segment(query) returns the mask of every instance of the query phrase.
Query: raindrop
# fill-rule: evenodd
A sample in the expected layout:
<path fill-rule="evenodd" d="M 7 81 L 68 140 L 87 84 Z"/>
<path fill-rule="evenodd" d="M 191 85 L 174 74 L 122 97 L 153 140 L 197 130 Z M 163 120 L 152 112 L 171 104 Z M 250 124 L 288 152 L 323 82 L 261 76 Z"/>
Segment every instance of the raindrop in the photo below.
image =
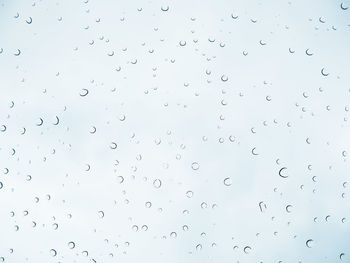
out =
<path fill-rule="evenodd" d="M 198 170 L 200 166 L 199 165 L 197 162 L 193 162 L 191 166 L 193 170 Z"/>
<path fill-rule="evenodd" d="M 222 75 L 221 78 L 222 81 L 224 82 L 228 81 L 228 77 L 226 75 Z"/>
<path fill-rule="evenodd" d="M 204 209 L 208 208 L 207 207 L 207 203 L 206 202 L 202 202 L 201 204 L 201 208 Z"/>
<path fill-rule="evenodd" d="M 250 246 L 246 246 L 247 247 L 244 247 L 243 251 L 245 251 L 243 252 L 247 254 L 250 253 L 251 249 L 251 247 Z"/>
<path fill-rule="evenodd" d="M 153 186 L 156 188 L 160 188 L 162 184 L 161 180 L 159 179 L 155 179 L 153 182 Z"/>
<path fill-rule="evenodd" d="M 192 191 L 188 191 L 187 190 L 186 195 L 188 198 L 192 198 L 194 193 Z"/>
<path fill-rule="evenodd" d="M 98 214 L 100 218 L 104 218 L 105 214 L 103 211 L 98 211 Z"/>
<path fill-rule="evenodd" d="M 74 249 L 75 247 L 75 243 L 71 241 L 68 243 L 68 247 L 71 249 Z"/>
<path fill-rule="evenodd" d="M 312 248 L 313 242 L 315 242 L 311 239 L 310 239 L 306 241 L 306 245 L 308 248 Z"/>
<path fill-rule="evenodd" d="M 180 43 L 179 41 L 180 46 L 185 46 L 186 45 L 186 41 L 181 40 Z"/>
<path fill-rule="evenodd" d="M 228 178 L 225 178 L 223 182 L 225 184 L 223 185 L 230 186 L 232 185 L 232 179 L 230 177 L 226 177 Z"/>
<path fill-rule="evenodd" d="M 57 251 L 55 249 L 51 249 L 50 252 L 51 256 L 54 257 L 57 255 Z"/>

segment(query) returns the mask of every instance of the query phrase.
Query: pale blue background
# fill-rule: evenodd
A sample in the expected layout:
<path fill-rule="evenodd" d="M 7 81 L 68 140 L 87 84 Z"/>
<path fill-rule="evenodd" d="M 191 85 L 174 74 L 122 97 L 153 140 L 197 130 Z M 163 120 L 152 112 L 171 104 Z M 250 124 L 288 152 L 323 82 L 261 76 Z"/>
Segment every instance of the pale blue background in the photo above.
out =
<path fill-rule="evenodd" d="M 0 102 L 0 125 L 6 125 L 6 131 L 0 133 L 0 181 L 4 185 L 0 191 L 0 261 L 11 262 L 244 262 L 350 262 L 350 219 L 349 178 L 350 131 L 349 126 L 350 84 L 350 1 L 344 1 L 342 11 L 340 1 L 213 1 L 126 1 L 98 0 L 28 1 L 0 0 Z M 281 178 L 277 172 L 284 166 L 288 178 Z M 195 161 L 200 165 L 198 171 L 190 168 Z M 161 188 L 154 187 L 153 182 L 160 178 Z M 82 89 L 88 89 L 90 94 L 81 98 Z M 266 210 L 260 211 L 259 202 L 266 204 Z M 111 142 L 117 143 L 117 150 L 110 149 Z M 313 239 L 310 249 L 305 245 L 308 239 Z M 67 244 L 75 241 L 75 248 L 71 250 Z M 224 185 L 224 179 L 229 177 L 230 186 Z M 44 120 L 43 126 L 37 126 L 40 117 Z M 57 255 L 53 258 L 50 249 L 56 249 Z M 246 246 L 252 247 L 248 254 L 243 251 Z M 314 54 L 309 57 L 305 52 L 307 48 Z M 96 126 L 97 132 L 91 135 L 92 126 Z M 146 209 L 145 202 L 152 202 L 152 206 Z M 193 197 L 187 197 L 187 191 L 193 191 Z M 289 214 L 286 210 L 287 205 L 293 206 Z M 328 76 L 320 74 L 323 67 Z M 61 122 L 55 125 L 57 115 Z M 22 53 L 15 57 L 18 48 Z"/>

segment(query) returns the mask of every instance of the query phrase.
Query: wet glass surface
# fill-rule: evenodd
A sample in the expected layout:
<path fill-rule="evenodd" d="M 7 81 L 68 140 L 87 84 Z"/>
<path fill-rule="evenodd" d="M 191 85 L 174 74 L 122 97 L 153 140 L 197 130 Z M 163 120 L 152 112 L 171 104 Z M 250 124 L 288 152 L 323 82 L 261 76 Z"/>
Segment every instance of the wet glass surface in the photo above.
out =
<path fill-rule="evenodd" d="M 255 262 L 350 262 L 350 239 L 349 164 L 350 138 L 349 119 L 350 95 L 350 1 L 208 1 L 121 1 L 104 0 L 20 1 L 0 0 L 0 262 Z"/>

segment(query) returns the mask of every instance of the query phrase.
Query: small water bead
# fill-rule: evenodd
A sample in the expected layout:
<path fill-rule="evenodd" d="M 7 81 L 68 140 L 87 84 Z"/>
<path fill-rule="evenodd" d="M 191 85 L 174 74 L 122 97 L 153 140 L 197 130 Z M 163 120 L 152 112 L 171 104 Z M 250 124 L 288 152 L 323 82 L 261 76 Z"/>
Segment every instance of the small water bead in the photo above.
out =
<path fill-rule="evenodd" d="M 114 150 L 117 149 L 117 144 L 115 142 L 111 142 L 110 147 L 110 149 Z"/>
<path fill-rule="evenodd" d="M 193 191 L 188 191 L 187 190 L 186 195 L 188 198 L 192 198 L 194 194 Z"/>
<path fill-rule="evenodd" d="M 168 11 L 170 7 L 168 6 L 161 6 L 161 11 L 166 12 Z"/>
<path fill-rule="evenodd" d="M 250 246 L 246 246 L 245 248 L 244 246 L 244 250 L 243 248 L 244 253 L 248 254 L 251 250 L 251 247 Z"/>
<path fill-rule="evenodd" d="M 286 208 L 285 208 L 288 213 L 291 213 L 292 211 L 292 207 L 294 206 L 291 205 L 287 205 Z"/>
<path fill-rule="evenodd" d="M 186 41 L 182 40 L 179 42 L 180 47 L 181 46 L 185 46 L 186 45 Z"/>
<path fill-rule="evenodd" d="M 222 81 L 224 82 L 228 81 L 228 77 L 226 75 L 222 75 L 221 78 Z"/>
<path fill-rule="evenodd" d="M 57 255 L 57 251 L 55 249 L 51 249 L 50 252 L 51 256 L 54 257 Z"/>
<path fill-rule="evenodd" d="M 232 179 L 230 177 L 226 177 L 228 178 L 225 178 L 223 182 L 224 184 L 224 185 L 228 186 L 232 185 Z"/>
<path fill-rule="evenodd" d="M 307 243 L 305 243 L 308 248 L 312 248 L 313 242 L 315 242 L 311 239 L 310 239 L 305 242 Z"/>
<path fill-rule="evenodd" d="M 170 237 L 175 238 L 177 237 L 177 233 L 175 232 L 171 232 L 170 235 Z"/>
<path fill-rule="evenodd" d="M 146 225 L 144 225 L 140 228 L 144 231 L 147 231 L 148 230 L 148 226 Z"/>
<path fill-rule="evenodd" d="M 132 228 L 133 231 L 137 232 L 138 230 L 138 226 L 137 225 L 133 225 Z"/>
<path fill-rule="evenodd" d="M 155 179 L 153 182 L 153 186 L 156 188 L 160 188 L 162 184 L 161 180 L 159 179 Z"/>
<path fill-rule="evenodd" d="M 82 255 L 86 257 L 88 256 L 88 251 L 82 251 Z"/>
<path fill-rule="evenodd" d="M 207 203 L 206 202 L 202 202 L 201 204 L 201 208 L 204 209 L 208 208 L 207 207 Z"/>
<path fill-rule="evenodd" d="M 104 218 L 105 214 L 103 211 L 98 211 L 98 215 L 100 218 Z"/>
<path fill-rule="evenodd" d="M 202 245 L 201 244 L 197 244 L 199 245 L 196 245 L 196 250 L 198 251 L 202 249 Z"/>
<path fill-rule="evenodd" d="M 344 150 L 342 153 L 342 156 L 345 157 L 347 156 L 347 151 Z"/>
<path fill-rule="evenodd" d="M 72 241 L 71 240 L 68 244 L 68 246 L 70 249 L 74 249 L 75 247 L 75 243 Z"/>
<path fill-rule="evenodd" d="M 124 177 L 122 176 L 117 176 L 117 179 L 120 184 L 124 182 Z"/>
<path fill-rule="evenodd" d="M 186 225 L 183 225 L 182 229 L 183 227 L 183 231 L 188 231 L 189 229 L 190 228 Z"/>
<path fill-rule="evenodd" d="M 193 162 L 191 166 L 193 170 L 198 170 L 200 166 L 199 165 L 197 162 Z"/>
<path fill-rule="evenodd" d="M 145 205 L 146 208 L 150 208 L 152 205 L 152 203 L 150 202 L 146 202 Z"/>

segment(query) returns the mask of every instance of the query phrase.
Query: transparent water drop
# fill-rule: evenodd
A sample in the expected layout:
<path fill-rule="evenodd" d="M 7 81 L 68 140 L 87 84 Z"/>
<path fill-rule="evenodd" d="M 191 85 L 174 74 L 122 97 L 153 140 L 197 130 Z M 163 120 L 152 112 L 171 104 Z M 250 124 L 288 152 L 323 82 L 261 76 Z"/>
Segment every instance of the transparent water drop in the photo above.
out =
<path fill-rule="evenodd" d="M 57 251 L 55 249 L 51 249 L 50 252 L 51 256 L 54 257 L 57 255 Z"/>
<path fill-rule="evenodd" d="M 70 249 L 74 249 L 75 247 L 75 243 L 72 241 L 71 240 L 68 244 L 68 246 Z"/>
<path fill-rule="evenodd" d="M 162 184 L 161 180 L 159 179 L 155 179 L 153 182 L 153 186 L 156 188 L 160 188 Z"/>
<path fill-rule="evenodd" d="M 229 177 L 228 177 L 224 179 L 223 182 L 225 186 L 231 186 L 232 184 L 232 179 Z"/>
<path fill-rule="evenodd" d="M 199 167 L 199 163 L 195 162 L 193 162 L 191 166 L 192 169 L 194 170 L 198 170 L 200 166 Z"/>

